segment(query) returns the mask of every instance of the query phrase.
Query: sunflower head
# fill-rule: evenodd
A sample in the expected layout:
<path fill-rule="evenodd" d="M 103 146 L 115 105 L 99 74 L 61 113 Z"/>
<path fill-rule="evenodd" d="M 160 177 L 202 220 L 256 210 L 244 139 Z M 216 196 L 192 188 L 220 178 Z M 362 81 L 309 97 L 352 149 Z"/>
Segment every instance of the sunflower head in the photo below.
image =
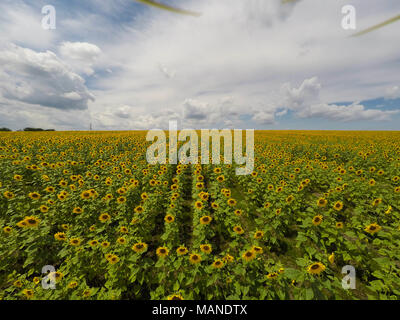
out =
<path fill-rule="evenodd" d="M 313 225 L 317 226 L 321 224 L 323 220 L 323 217 L 320 215 L 316 215 L 318 216 L 315 216 L 312 220 Z"/>
<path fill-rule="evenodd" d="M 202 209 L 203 207 L 203 203 L 200 201 L 196 201 L 194 205 L 196 209 Z"/>
<path fill-rule="evenodd" d="M 72 281 L 66 286 L 70 289 L 74 289 L 73 288 L 77 287 L 78 284 L 77 281 Z"/>
<path fill-rule="evenodd" d="M 88 242 L 91 247 L 94 247 L 98 245 L 100 243 L 96 240 L 91 240 Z"/>
<path fill-rule="evenodd" d="M 318 274 L 318 275 L 326 269 L 326 267 L 320 262 L 315 262 L 310 265 L 307 270 L 309 274 Z"/>
<path fill-rule="evenodd" d="M 190 263 L 195 264 L 200 263 L 202 259 L 200 255 L 196 253 L 192 253 L 194 254 L 190 254 L 189 259 Z"/>
<path fill-rule="evenodd" d="M 327 200 L 324 198 L 319 198 L 317 201 L 317 205 L 320 207 L 325 207 L 327 203 Z"/>
<path fill-rule="evenodd" d="M 125 196 L 121 196 L 117 198 L 117 203 L 121 204 L 126 202 L 126 200 L 127 200 Z"/>
<path fill-rule="evenodd" d="M 164 221 L 167 223 L 172 223 L 175 219 L 176 218 L 172 215 L 169 214 L 164 217 Z"/>
<path fill-rule="evenodd" d="M 208 254 L 212 252 L 212 248 L 210 244 L 204 244 L 200 245 L 200 250 L 203 252 Z"/>
<path fill-rule="evenodd" d="M 25 223 L 26 221 L 26 226 L 30 228 L 37 227 L 39 225 L 40 221 L 41 220 L 34 216 L 28 216 L 24 218 Z"/>
<path fill-rule="evenodd" d="M 344 227 L 344 223 L 342 222 L 336 222 L 336 228 L 341 229 Z"/>
<path fill-rule="evenodd" d="M 179 256 L 187 254 L 188 251 L 186 247 L 182 246 L 178 247 L 176 251 Z"/>
<path fill-rule="evenodd" d="M 342 210 L 343 206 L 343 203 L 340 201 L 338 201 L 334 203 L 333 208 L 337 211 L 338 211 Z"/>
<path fill-rule="evenodd" d="M 242 258 L 247 262 L 248 262 L 254 259 L 256 254 L 255 253 L 253 250 L 249 250 L 245 251 L 242 255 Z"/>
<path fill-rule="evenodd" d="M 274 279 L 278 278 L 279 274 L 276 272 L 272 272 L 267 274 L 267 279 Z"/>
<path fill-rule="evenodd" d="M 243 228 L 240 226 L 235 226 L 233 229 L 234 232 L 240 235 L 241 234 L 245 233 L 244 232 Z"/>
<path fill-rule="evenodd" d="M 104 223 L 110 220 L 111 218 L 111 216 L 107 213 L 102 213 L 99 217 L 100 222 L 103 222 Z"/>
<path fill-rule="evenodd" d="M 181 294 L 175 294 L 168 296 L 168 298 L 166 299 L 171 300 L 184 300 L 184 299 Z"/>
<path fill-rule="evenodd" d="M 31 289 L 24 289 L 22 292 L 25 296 L 28 300 L 29 299 L 33 298 L 34 294 L 34 291 Z"/>
<path fill-rule="evenodd" d="M 378 198 L 372 201 L 372 206 L 378 206 L 382 201 L 382 199 L 380 198 Z"/>
<path fill-rule="evenodd" d="M 70 239 L 69 243 L 71 244 L 69 245 L 75 246 L 79 246 L 81 242 L 82 241 L 78 238 L 73 238 L 71 239 Z"/>
<path fill-rule="evenodd" d="M 223 257 L 223 261 L 226 263 L 230 263 L 234 261 L 234 257 L 228 254 L 227 254 Z"/>
<path fill-rule="evenodd" d="M 32 192 L 27 195 L 33 200 L 37 200 L 41 198 L 41 195 L 37 192 Z"/>
<path fill-rule="evenodd" d="M 134 211 L 137 213 L 141 213 L 145 210 L 144 209 L 143 207 L 139 205 L 140 206 L 135 207 Z"/>
<path fill-rule="evenodd" d="M 373 224 L 368 225 L 364 230 L 369 233 L 372 234 L 374 234 L 382 229 L 383 228 L 376 223 L 371 223 Z"/>
<path fill-rule="evenodd" d="M 76 214 L 81 214 L 83 211 L 84 210 L 80 207 L 76 207 L 73 209 L 73 213 Z"/>
<path fill-rule="evenodd" d="M 209 216 L 204 216 L 200 218 L 200 222 L 202 225 L 206 225 L 210 223 L 212 220 L 213 219 Z"/>
<path fill-rule="evenodd" d="M 118 256 L 114 254 L 110 254 L 106 259 L 107 259 L 109 263 L 113 265 L 114 264 L 116 264 L 120 260 Z"/>
<path fill-rule="evenodd" d="M 123 245 L 127 243 L 127 242 L 126 238 L 122 237 L 120 237 L 117 239 L 117 243 Z"/>
<path fill-rule="evenodd" d="M 156 252 L 157 256 L 159 256 L 161 258 L 165 258 L 169 253 L 169 249 L 166 247 L 161 247 L 157 248 Z"/>
<path fill-rule="evenodd" d="M 66 239 L 66 234 L 63 232 L 59 232 L 55 234 L 54 237 L 56 240 L 61 241 L 65 241 Z"/>
<path fill-rule="evenodd" d="M 290 195 L 286 198 L 286 202 L 289 203 L 290 203 L 294 200 L 294 196 L 292 195 Z"/>
<path fill-rule="evenodd" d="M 254 234 L 254 238 L 256 239 L 260 239 L 264 236 L 264 232 L 263 231 L 257 230 Z"/>
<path fill-rule="evenodd" d="M 261 254 L 263 253 L 263 249 L 261 247 L 257 246 L 253 246 L 251 250 L 254 251 L 255 254 Z"/>
<path fill-rule="evenodd" d="M 3 231 L 8 234 L 11 233 L 12 229 L 11 227 L 7 226 L 3 228 Z"/>
<path fill-rule="evenodd" d="M 224 266 L 224 262 L 220 259 L 216 259 L 212 264 L 212 267 L 216 269 L 219 269 L 223 267 Z"/>

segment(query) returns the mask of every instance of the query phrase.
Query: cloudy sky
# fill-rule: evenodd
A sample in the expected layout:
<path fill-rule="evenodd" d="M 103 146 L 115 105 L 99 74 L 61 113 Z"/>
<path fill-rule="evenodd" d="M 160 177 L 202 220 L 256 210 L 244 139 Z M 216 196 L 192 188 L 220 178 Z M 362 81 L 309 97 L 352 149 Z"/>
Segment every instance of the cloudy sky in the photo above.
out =
<path fill-rule="evenodd" d="M 15 130 L 29 126 L 65 130 L 88 130 L 91 122 L 94 130 L 125 130 L 167 128 L 169 120 L 177 119 L 180 128 L 330 129 L 400 130 L 400 21 L 360 37 L 349 37 L 355 31 L 342 29 L 342 6 L 352 4 L 356 9 L 357 31 L 384 21 L 400 13 L 400 0 L 388 0 L 302 0 L 294 4 L 281 4 L 281 0 L 180 0 L 163 2 L 202 13 L 200 17 L 180 15 L 145 6 L 132 0 L 2 0 L 0 4 L 0 127 L 8 127 Z M 50 4 L 56 8 L 56 30 L 42 29 L 42 7 Z"/>

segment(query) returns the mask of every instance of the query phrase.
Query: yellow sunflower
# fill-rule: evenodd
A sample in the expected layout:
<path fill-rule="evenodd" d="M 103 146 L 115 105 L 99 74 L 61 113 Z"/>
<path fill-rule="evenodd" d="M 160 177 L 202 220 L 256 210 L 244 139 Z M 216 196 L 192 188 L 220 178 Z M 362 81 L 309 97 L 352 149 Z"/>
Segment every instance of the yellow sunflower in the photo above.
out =
<path fill-rule="evenodd" d="M 40 222 L 40 219 L 36 218 L 38 217 L 32 216 L 28 216 L 24 218 L 25 223 L 26 221 L 27 227 L 33 228 L 38 226 Z"/>
<path fill-rule="evenodd" d="M 338 211 L 342 210 L 343 206 L 343 202 L 339 201 L 338 201 L 334 203 L 333 208 L 337 211 Z"/>
<path fill-rule="evenodd" d="M 186 247 L 182 246 L 178 247 L 176 251 L 179 256 L 187 254 L 188 251 Z"/>
<path fill-rule="evenodd" d="M 194 254 L 190 254 L 189 259 L 190 263 L 195 264 L 200 263 L 202 259 L 200 255 L 196 253 L 192 253 Z"/>
<path fill-rule="evenodd" d="M 323 220 L 323 217 L 320 215 L 316 215 L 318 216 L 315 216 L 312 220 L 313 225 L 317 226 L 321 224 Z"/>
<path fill-rule="evenodd" d="M 103 222 L 104 223 L 110 220 L 111 218 L 111 216 L 107 213 L 102 213 L 99 217 L 100 222 Z"/>
<path fill-rule="evenodd" d="M 21 292 L 25 295 L 25 297 L 29 299 L 33 298 L 34 294 L 34 291 L 31 289 L 25 289 Z"/>
<path fill-rule="evenodd" d="M 77 238 L 74 238 L 70 239 L 69 243 L 73 246 L 79 246 L 81 242 L 81 239 Z"/>
<path fill-rule="evenodd" d="M 233 231 L 240 235 L 244 233 L 244 231 L 242 227 L 240 226 L 235 226 L 233 229 Z"/>
<path fill-rule="evenodd" d="M 55 234 L 54 237 L 56 240 L 60 241 L 64 241 L 66 240 L 66 236 L 64 232 L 59 232 Z"/>
<path fill-rule="evenodd" d="M 156 254 L 161 258 L 165 258 L 169 253 L 169 249 L 166 247 L 159 247 L 158 249 L 157 247 Z"/>
<path fill-rule="evenodd" d="M 254 238 L 256 239 L 260 239 L 264 236 L 264 232 L 263 231 L 257 230 L 254 234 Z"/>
<path fill-rule="evenodd" d="M 3 228 L 3 231 L 8 234 L 11 233 L 12 229 L 11 227 L 7 226 Z"/>
<path fill-rule="evenodd" d="M 168 298 L 166 299 L 171 300 L 184 300 L 184 299 L 181 294 L 175 294 L 168 296 Z"/>
<path fill-rule="evenodd" d="M 341 229 L 344 227 L 344 223 L 342 222 L 336 222 L 336 228 Z"/>
<path fill-rule="evenodd" d="M 252 250 L 248 250 L 246 251 L 242 254 L 242 258 L 247 262 L 248 262 L 254 259 L 256 255 L 254 251 Z"/>
<path fill-rule="evenodd" d="M 327 200 L 324 198 L 319 198 L 317 201 L 317 205 L 320 207 L 325 207 L 327 203 Z"/>
<path fill-rule="evenodd" d="M 216 269 L 219 269 L 223 267 L 224 266 L 224 262 L 220 259 L 215 260 L 212 264 L 212 267 Z"/>
<path fill-rule="evenodd" d="M 172 215 L 169 214 L 164 217 L 164 221 L 167 223 L 172 223 L 175 219 L 176 218 Z"/>
<path fill-rule="evenodd" d="M 83 213 L 83 209 L 79 207 L 75 207 L 73 210 L 74 215 L 75 214 L 79 214 Z"/>
<path fill-rule="evenodd" d="M 212 220 L 213 219 L 209 216 L 204 216 L 200 218 L 200 222 L 202 225 L 206 225 L 210 223 Z"/>
<path fill-rule="evenodd" d="M 203 203 L 200 201 L 196 201 L 194 205 L 196 209 L 202 209 L 203 207 Z"/>
<path fill-rule="evenodd" d="M 382 229 L 383 228 L 376 223 L 371 223 L 373 224 L 368 225 L 364 230 L 369 233 L 372 234 L 374 234 Z"/>
<path fill-rule="evenodd" d="M 318 274 L 318 275 L 323 272 L 326 268 L 321 262 L 315 262 L 310 265 L 307 270 L 309 274 Z"/>
<path fill-rule="evenodd" d="M 134 211 L 137 213 L 141 213 L 145 210 L 144 209 L 143 207 L 139 205 L 140 206 L 135 207 Z"/>
<path fill-rule="evenodd" d="M 209 244 L 204 244 L 200 245 L 200 250 L 205 253 L 208 254 L 212 252 L 212 246 Z"/>

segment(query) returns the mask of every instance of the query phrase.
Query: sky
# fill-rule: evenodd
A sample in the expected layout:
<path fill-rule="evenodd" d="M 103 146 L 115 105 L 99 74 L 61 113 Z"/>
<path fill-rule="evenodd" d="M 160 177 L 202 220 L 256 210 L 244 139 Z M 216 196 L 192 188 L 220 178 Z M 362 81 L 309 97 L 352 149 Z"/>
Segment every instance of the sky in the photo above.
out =
<path fill-rule="evenodd" d="M 303 0 L 283 5 L 280 0 L 193 0 L 159 1 L 202 14 L 198 17 L 181 15 L 146 6 L 133 0 L 2 0 L 0 4 L 0 126 L 16 130 L 29 127 L 53 128 L 57 130 L 88 130 L 91 124 L 94 130 L 134 130 L 167 129 L 170 120 L 177 120 L 180 129 L 220 128 L 282 130 L 400 130 L 400 21 L 360 37 L 350 37 L 357 32 L 400 14 L 400 0 Z M 342 26 L 342 7 L 349 4 L 356 8 L 356 30 L 345 30 Z M 42 26 L 42 7 L 52 4 L 56 11 L 55 29 L 46 30 Z"/>

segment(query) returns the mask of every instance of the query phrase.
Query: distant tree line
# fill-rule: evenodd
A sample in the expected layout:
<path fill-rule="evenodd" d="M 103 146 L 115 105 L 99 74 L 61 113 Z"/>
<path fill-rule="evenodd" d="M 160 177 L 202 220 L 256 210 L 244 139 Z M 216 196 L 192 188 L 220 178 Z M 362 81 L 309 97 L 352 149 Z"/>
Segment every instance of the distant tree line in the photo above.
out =
<path fill-rule="evenodd" d="M 50 129 L 34 128 L 28 127 L 21 130 L 17 130 L 20 131 L 55 131 L 55 129 Z M 0 128 L 0 132 L 8 132 L 12 131 L 11 129 L 7 128 L 3 127 L 5 128 Z"/>
<path fill-rule="evenodd" d="M 23 131 L 55 131 L 55 129 L 48 129 L 36 128 L 26 127 L 28 128 L 24 128 Z"/>

